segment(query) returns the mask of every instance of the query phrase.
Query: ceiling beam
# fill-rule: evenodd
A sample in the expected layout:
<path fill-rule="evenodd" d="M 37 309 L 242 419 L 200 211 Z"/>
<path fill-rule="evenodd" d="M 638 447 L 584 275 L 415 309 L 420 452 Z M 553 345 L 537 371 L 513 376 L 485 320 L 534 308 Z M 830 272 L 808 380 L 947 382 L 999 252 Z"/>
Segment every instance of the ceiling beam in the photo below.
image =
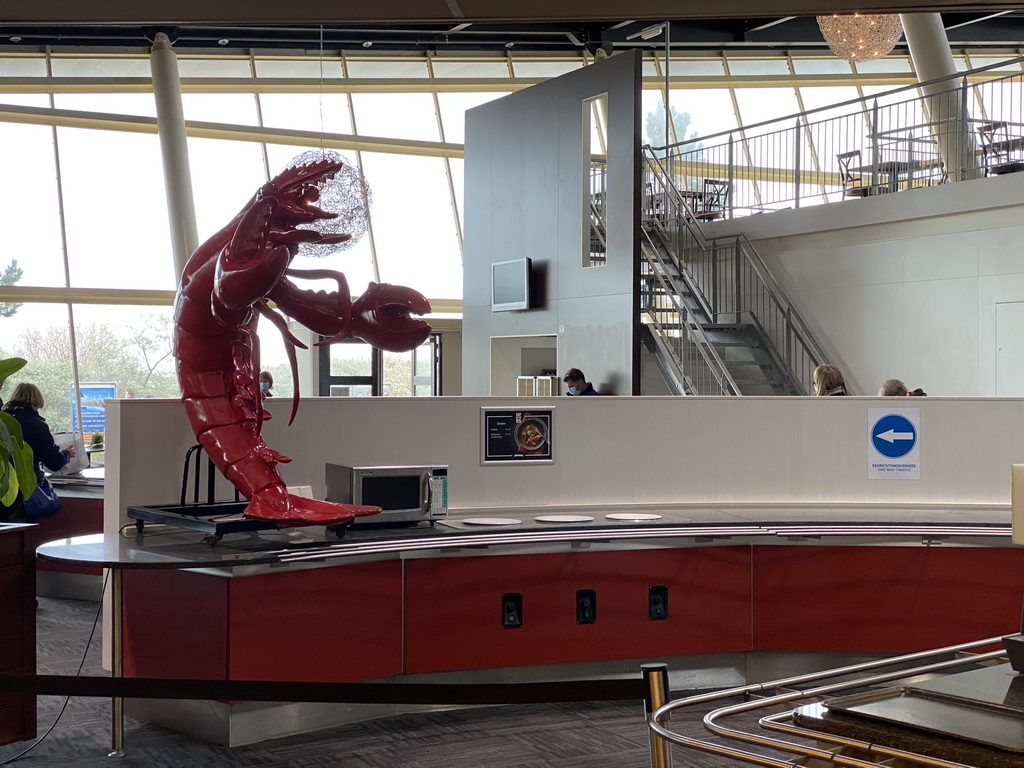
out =
<path fill-rule="evenodd" d="M 0 22 L 159 24 L 213 23 L 218 24 L 295 24 L 312 25 L 363 22 L 492 21 L 596 20 L 617 21 L 627 13 L 631 19 L 654 20 L 689 18 L 746 18 L 762 16 L 803 16 L 837 12 L 930 12 L 935 11 L 990 12 L 1009 11 L 1019 8 L 1017 0 L 864 0 L 772 0 L 771 4 L 758 0 L 719 0 L 713 4 L 698 0 L 634 0 L 628 4 L 620 0 L 499 0 L 384 0 L 373 3 L 346 3 L 335 0 L 307 0 L 301 3 L 282 3 L 278 0 L 177 0 L 173 3 L 141 3 L 136 0 L 94 0 L 70 4 L 67 0 L 34 0 L 30 2 L 4 3 L 0 11 Z"/>
<path fill-rule="evenodd" d="M 945 27 L 946 31 L 976 24 L 1007 15 L 1010 11 L 1001 12 L 984 15 L 964 21 L 956 23 L 948 24 Z"/>
<path fill-rule="evenodd" d="M 749 28 L 748 32 L 755 32 L 764 30 L 789 21 L 796 17 L 787 16 Z"/>
<path fill-rule="evenodd" d="M 186 135 L 190 137 L 277 144 L 309 148 L 314 147 L 419 156 L 458 158 L 463 157 L 463 144 L 315 132 L 185 120 Z M 158 133 L 156 118 L 137 116 L 0 104 L 0 122 L 120 131 L 154 135 Z"/>

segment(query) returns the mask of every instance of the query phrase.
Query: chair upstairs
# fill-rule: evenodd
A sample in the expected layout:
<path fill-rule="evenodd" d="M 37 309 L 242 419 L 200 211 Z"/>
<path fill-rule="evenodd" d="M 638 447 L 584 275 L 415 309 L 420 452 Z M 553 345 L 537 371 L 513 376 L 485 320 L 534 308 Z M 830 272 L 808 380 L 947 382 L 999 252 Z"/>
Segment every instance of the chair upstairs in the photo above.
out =
<path fill-rule="evenodd" d="M 949 177 L 948 172 L 943 161 L 939 160 L 934 173 L 930 173 L 927 177 L 927 181 L 926 186 L 936 186 L 941 184 L 945 184 L 949 182 Z"/>
<path fill-rule="evenodd" d="M 843 192 L 843 197 L 864 197 L 889 191 L 887 186 L 865 183 L 862 173 L 861 150 L 854 150 L 836 155 Z"/>
<path fill-rule="evenodd" d="M 728 206 L 731 189 L 731 184 L 728 180 L 705 179 L 703 185 L 703 192 L 699 210 L 695 210 L 695 217 L 702 220 L 712 220 L 724 217 Z"/>
<path fill-rule="evenodd" d="M 1013 156 L 1024 148 L 1024 137 L 1018 136 L 1014 137 L 1008 135 L 1007 130 L 1008 124 L 1004 121 L 992 121 L 979 124 L 976 129 L 981 143 L 983 162 L 986 175 L 1000 175 L 1017 172 L 1024 171 L 1024 159 Z"/>

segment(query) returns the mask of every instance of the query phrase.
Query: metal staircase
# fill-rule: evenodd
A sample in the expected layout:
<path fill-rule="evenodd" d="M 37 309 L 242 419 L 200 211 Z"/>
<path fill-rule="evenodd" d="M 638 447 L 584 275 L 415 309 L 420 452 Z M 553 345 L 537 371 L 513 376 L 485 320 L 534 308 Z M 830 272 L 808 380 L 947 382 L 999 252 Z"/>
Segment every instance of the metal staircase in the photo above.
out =
<path fill-rule="evenodd" d="M 694 196 L 681 193 L 658 158 L 646 147 L 640 277 L 642 340 L 673 393 L 692 395 L 809 395 L 814 368 L 828 360 L 748 239 L 742 235 L 721 238 L 707 237 L 690 203 Z"/>

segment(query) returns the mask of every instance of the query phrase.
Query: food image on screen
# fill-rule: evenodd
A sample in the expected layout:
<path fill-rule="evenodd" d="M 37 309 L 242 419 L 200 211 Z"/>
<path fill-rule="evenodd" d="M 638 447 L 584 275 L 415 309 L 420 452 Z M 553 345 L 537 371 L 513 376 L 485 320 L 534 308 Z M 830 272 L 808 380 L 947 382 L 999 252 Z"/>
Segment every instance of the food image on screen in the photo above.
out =
<path fill-rule="evenodd" d="M 516 444 L 523 450 L 529 451 L 536 450 L 544 444 L 546 437 L 544 426 L 541 422 L 534 419 L 527 419 L 520 423 L 517 427 L 514 435 Z"/>

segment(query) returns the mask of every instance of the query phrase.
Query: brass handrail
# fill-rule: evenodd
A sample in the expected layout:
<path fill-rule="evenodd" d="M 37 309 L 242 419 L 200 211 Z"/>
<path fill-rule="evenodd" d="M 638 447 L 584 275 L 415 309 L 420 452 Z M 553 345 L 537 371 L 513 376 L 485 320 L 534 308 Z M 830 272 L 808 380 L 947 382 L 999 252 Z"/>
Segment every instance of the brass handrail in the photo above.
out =
<path fill-rule="evenodd" d="M 991 638 L 794 676 L 765 683 L 752 684 L 675 700 L 656 709 L 648 718 L 648 725 L 652 732 L 673 743 L 701 751 L 771 768 L 791 768 L 795 764 L 736 747 L 682 735 L 667 728 L 664 724 L 672 713 L 690 706 L 779 690 L 785 692 L 717 709 L 704 716 L 703 723 L 708 730 L 716 735 L 775 750 L 793 753 L 804 758 L 818 758 L 832 763 L 860 768 L 885 768 L 879 763 L 837 754 L 831 751 L 746 732 L 724 726 L 718 721 L 730 716 L 835 693 L 849 689 L 888 682 L 922 674 L 943 671 L 977 663 L 1005 659 L 1005 650 L 982 653 L 968 653 L 974 649 L 1001 644 L 1002 635 Z M 918 662 L 959 653 L 957 658 L 837 682 L 803 690 L 788 690 L 800 685 L 851 675 L 859 675 L 892 666 Z M 953 762 L 908 753 L 918 762 L 938 768 L 969 768 Z M 817 740 L 830 740 L 827 734 L 813 732 Z"/>

